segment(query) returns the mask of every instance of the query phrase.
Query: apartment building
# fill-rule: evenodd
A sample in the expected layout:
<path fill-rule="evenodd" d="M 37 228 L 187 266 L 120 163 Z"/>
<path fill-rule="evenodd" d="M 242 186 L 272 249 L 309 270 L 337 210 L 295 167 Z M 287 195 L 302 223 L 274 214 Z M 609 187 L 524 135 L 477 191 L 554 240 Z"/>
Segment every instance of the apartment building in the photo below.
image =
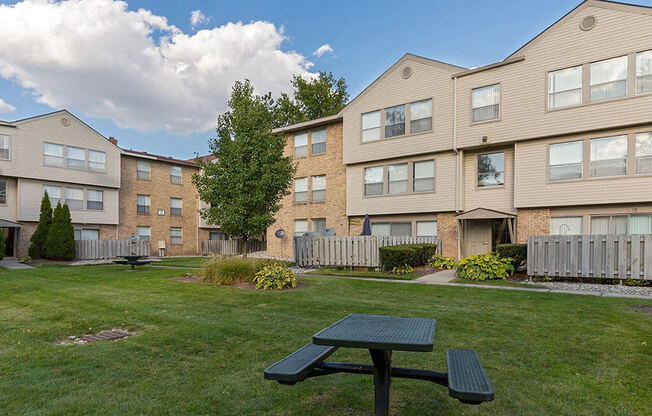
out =
<path fill-rule="evenodd" d="M 0 225 L 7 237 L 6 256 L 27 257 L 31 236 L 37 227 L 42 196 L 46 190 L 54 207 L 59 202 L 69 204 L 76 239 L 116 239 L 118 234 L 118 203 L 120 183 L 120 149 L 113 143 L 66 110 L 51 113 L 11 122 L 0 122 Z"/>
<path fill-rule="evenodd" d="M 297 167 L 291 193 L 281 200 L 282 207 L 276 216 L 276 222 L 266 231 L 267 253 L 277 256 L 293 257 L 293 236 L 311 232 L 319 234 L 328 229 L 338 235 L 348 235 L 349 227 L 345 206 L 346 180 L 346 171 L 342 161 L 342 119 L 340 114 L 276 129 L 275 132 L 283 134 L 287 137 L 284 155 L 292 157 Z M 275 233 L 279 230 L 284 230 L 284 237 L 278 238 Z"/>

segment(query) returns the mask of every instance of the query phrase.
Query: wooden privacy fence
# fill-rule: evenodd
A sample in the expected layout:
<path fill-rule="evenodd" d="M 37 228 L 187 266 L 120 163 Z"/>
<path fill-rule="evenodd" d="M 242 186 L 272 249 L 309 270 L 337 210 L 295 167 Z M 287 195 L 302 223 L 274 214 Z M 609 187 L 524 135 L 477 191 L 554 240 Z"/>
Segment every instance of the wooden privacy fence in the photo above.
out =
<path fill-rule="evenodd" d="M 242 253 L 243 245 L 242 240 L 206 240 L 201 243 L 202 256 L 215 255 L 234 255 Z M 249 253 L 259 251 L 266 251 L 266 242 L 257 240 L 250 240 L 247 244 L 247 250 Z"/>
<path fill-rule="evenodd" d="M 434 237 L 402 237 L 380 236 L 349 236 L 315 237 L 300 236 L 294 238 L 294 259 L 298 266 L 341 266 L 380 267 L 381 263 L 379 251 L 379 247 L 406 244 L 417 244 L 422 243 L 437 244 L 437 253 L 442 254 L 442 244 L 441 239 Z"/>
<path fill-rule="evenodd" d="M 652 279 L 652 235 L 622 235 L 571 235 L 549 236 L 532 236 L 528 238 L 527 257 L 527 273 L 532 276 L 571 277 L 617 279 Z"/>
<path fill-rule="evenodd" d="M 134 243 L 128 240 L 75 240 L 75 246 L 76 254 L 75 258 L 81 260 L 108 259 L 115 258 L 127 255 L 137 255 L 150 256 L 150 242 L 145 240 L 139 240 Z"/>

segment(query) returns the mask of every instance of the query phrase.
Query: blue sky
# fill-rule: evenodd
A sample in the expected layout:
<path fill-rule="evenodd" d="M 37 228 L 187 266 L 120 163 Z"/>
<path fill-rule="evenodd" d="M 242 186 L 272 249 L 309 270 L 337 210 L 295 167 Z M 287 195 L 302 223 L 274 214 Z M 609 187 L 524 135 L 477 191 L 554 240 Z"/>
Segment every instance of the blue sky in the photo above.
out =
<path fill-rule="evenodd" d="M 580 3 L 576 0 L 521 1 L 510 0 L 496 1 L 337 1 L 315 3 L 302 1 L 268 1 L 252 2 L 214 1 L 130 0 L 127 10 L 148 9 L 153 15 L 167 18 L 167 22 L 189 36 L 203 29 L 210 29 L 231 22 L 271 22 L 287 38 L 278 48 L 285 53 L 293 51 L 314 64 L 308 71 L 332 71 L 335 75 L 346 78 L 352 98 L 407 52 L 467 67 L 479 66 L 501 60 Z M 208 116 L 209 130 L 179 133 L 184 127 L 170 129 L 136 125 L 129 117 L 100 117 L 102 107 L 90 110 L 98 96 L 84 97 L 84 84 L 78 84 L 74 73 L 46 81 L 66 85 L 56 85 L 56 98 L 44 100 L 51 103 L 64 102 L 68 108 L 105 136 L 116 136 L 121 146 L 182 158 L 192 157 L 195 152 L 206 153 L 208 139 L 214 136 L 214 116 Z M 21 86 L 29 76 L 12 75 L 9 79 L 0 77 L 0 98 L 15 108 L 13 112 L 0 114 L 0 119 L 13 120 L 59 109 L 36 101 L 34 90 Z M 289 82 L 291 69 L 279 72 L 274 68 L 282 66 L 283 62 L 272 64 L 267 69 L 258 62 L 247 64 L 258 67 L 245 70 L 263 88 L 280 89 L 284 78 Z M 148 97 L 135 105 L 148 108 L 160 114 L 151 120 L 154 125 L 178 118 L 173 104 L 156 105 L 169 98 Z M 224 108 L 226 93 L 231 82 L 207 84 L 214 89 L 215 108 Z M 110 81 L 102 80 L 105 75 L 100 69 L 92 79 L 99 83 L 116 82 L 116 89 L 129 89 L 129 84 L 120 84 L 114 73 L 121 71 L 116 68 Z M 192 27 L 189 14 L 198 9 L 209 20 Z M 328 43 L 334 50 L 319 57 L 313 54 L 318 47 Z M 198 108 L 205 108 L 213 99 L 209 92 L 197 103 Z M 140 101 L 137 90 L 131 96 L 123 94 L 118 100 Z M 39 93 L 50 90 L 46 82 L 37 87 Z M 187 97 L 178 105 L 186 107 L 194 101 Z M 652 6 L 652 0 L 638 0 L 638 4 Z M 229 77 L 238 77 L 237 69 L 229 71 Z M 33 77 L 45 69 L 31 69 Z M 82 78 L 90 71 L 81 65 Z M 89 59 L 93 59 L 93 45 L 86 45 L 90 48 Z M 266 81 L 268 73 L 277 77 L 272 81 Z M 155 31 L 152 37 L 156 43 L 159 34 Z M 30 37 L 25 35 L 23 42 L 30 42 Z M 0 5 L 16 3 L 0 1 Z M 0 54 L 0 75 L 3 58 Z M 0 7 L 0 24 L 3 11 Z M 29 65 L 35 66 L 33 58 Z M 31 58 L 26 57 L 21 65 Z M 129 65 L 123 61 L 120 66 Z"/>

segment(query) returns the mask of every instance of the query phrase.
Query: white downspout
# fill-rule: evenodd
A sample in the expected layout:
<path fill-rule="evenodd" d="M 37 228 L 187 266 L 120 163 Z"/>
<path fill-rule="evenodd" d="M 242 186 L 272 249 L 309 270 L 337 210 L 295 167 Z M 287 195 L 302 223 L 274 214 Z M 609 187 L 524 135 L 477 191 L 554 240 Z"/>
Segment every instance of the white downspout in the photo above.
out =
<path fill-rule="evenodd" d="M 454 86 L 453 117 L 453 150 L 456 155 L 455 178 L 455 210 L 456 214 L 460 214 L 460 198 L 461 186 L 460 182 L 461 172 L 461 155 L 457 148 L 457 98 L 458 78 L 454 76 Z M 461 229 L 458 222 L 456 229 L 457 229 L 457 257 L 461 258 Z"/>

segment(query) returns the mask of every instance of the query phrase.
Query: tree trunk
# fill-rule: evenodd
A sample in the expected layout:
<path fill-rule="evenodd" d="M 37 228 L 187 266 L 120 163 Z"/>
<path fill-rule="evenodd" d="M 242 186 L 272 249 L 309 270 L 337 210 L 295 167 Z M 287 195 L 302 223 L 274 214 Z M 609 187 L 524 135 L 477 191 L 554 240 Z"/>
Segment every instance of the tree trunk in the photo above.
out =
<path fill-rule="evenodd" d="M 247 257 L 247 245 L 248 239 L 243 239 L 243 259 L 246 259 Z"/>

